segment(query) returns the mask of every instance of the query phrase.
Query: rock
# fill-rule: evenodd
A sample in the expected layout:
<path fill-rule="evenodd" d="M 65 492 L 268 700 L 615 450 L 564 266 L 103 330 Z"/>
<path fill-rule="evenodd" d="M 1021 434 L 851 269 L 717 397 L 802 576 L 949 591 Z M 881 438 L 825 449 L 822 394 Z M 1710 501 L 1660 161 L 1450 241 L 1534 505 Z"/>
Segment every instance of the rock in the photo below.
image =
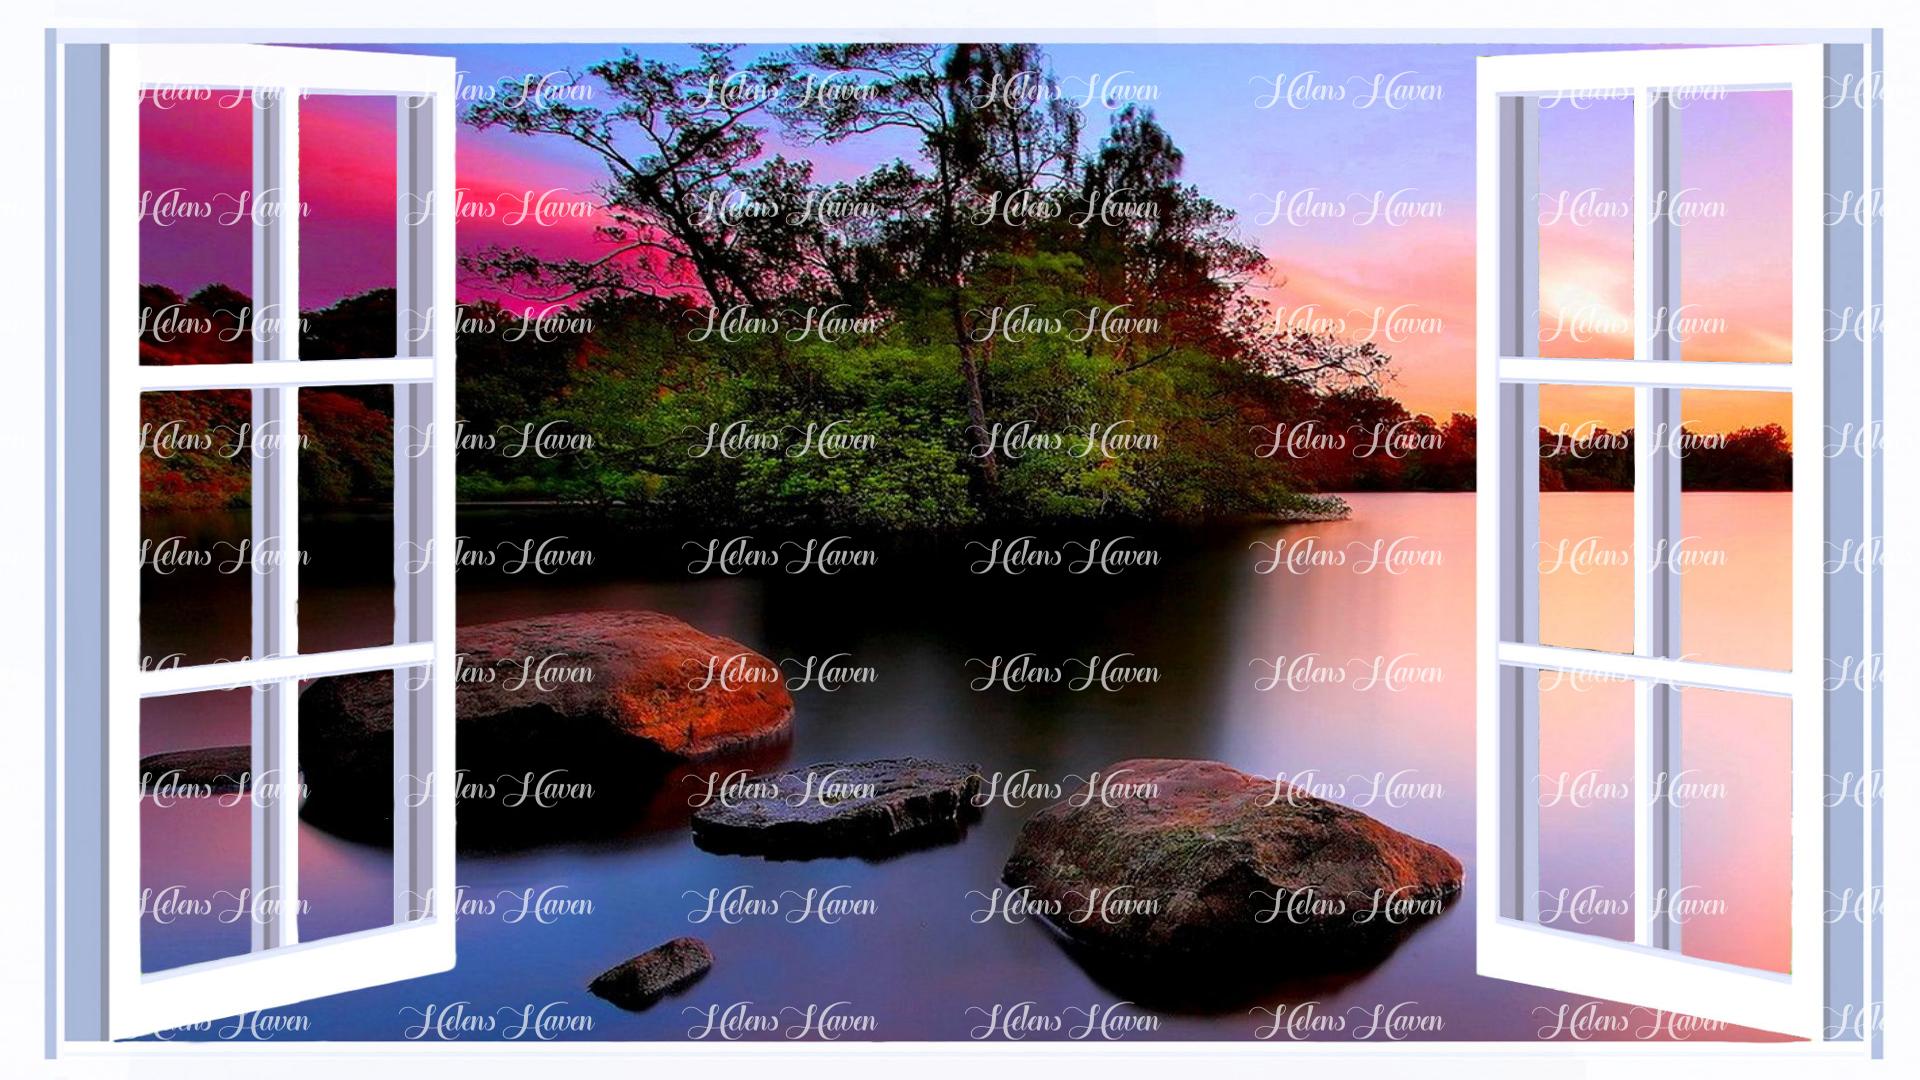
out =
<path fill-rule="evenodd" d="M 241 794 L 249 791 L 251 775 L 251 748 L 246 745 L 207 747 L 159 753 L 143 757 L 140 766 L 143 794 L 191 796 Z"/>
<path fill-rule="evenodd" d="M 776 665 L 734 641 L 705 633 L 671 616 L 643 610 L 565 614 L 461 627 L 455 632 L 461 672 L 455 695 L 460 744 L 482 731 L 518 744 L 560 734 L 589 743 L 638 744 L 675 760 L 705 758 L 786 732 L 794 705 Z M 391 732 L 391 679 L 384 672 L 318 680 L 301 697 L 303 724 L 314 723 L 388 736 Z M 709 668 L 733 663 L 732 688 L 706 681 Z"/>
<path fill-rule="evenodd" d="M 590 992 L 622 1008 L 637 1011 L 647 1008 L 665 996 L 683 990 L 704 976 L 712 967 L 713 957 L 708 946 L 696 937 L 680 937 L 631 958 L 600 974 L 587 986 Z"/>
<path fill-rule="evenodd" d="M 1002 875 L 1008 885 L 1024 890 L 1027 906 L 1086 956 L 1123 966 L 1189 969 L 1199 972 L 1281 966 L 1296 974 L 1308 962 L 1349 962 L 1383 954 L 1418 923 L 1443 909 L 1462 887 L 1462 865 L 1453 855 L 1355 810 L 1211 761 L 1143 759 L 1117 763 L 1101 772 L 1126 786 L 1106 800 L 1064 800 L 1041 810 L 1024 824 Z"/>
<path fill-rule="evenodd" d="M 774 859 L 848 855 L 879 856 L 958 839 L 978 812 L 973 802 L 981 787 L 978 767 L 911 758 L 849 762 L 826 762 L 761 776 L 716 778 L 717 789 L 695 813 L 691 825 L 697 846 L 716 853 L 760 854 Z"/>
<path fill-rule="evenodd" d="M 793 704 L 777 665 L 734 641 L 703 632 L 671 616 L 644 610 L 563 614 L 460 627 L 455 645 L 462 657 L 455 691 L 456 753 L 463 825 L 512 819 L 543 833 L 564 817 L 607 816 L 615 801 L 643 802 L 674 763 L 704 759 L 778 740 L 789 732 Z M 388 800 L 371 796 L 391 789 L 393 675 L 383 671 L 316 680 L 301 694 L 301 762 L 314 796 L 308 812 L 351 833 L 378 834 Z M 378 803 L 379 821 L 368 813 Z"/>

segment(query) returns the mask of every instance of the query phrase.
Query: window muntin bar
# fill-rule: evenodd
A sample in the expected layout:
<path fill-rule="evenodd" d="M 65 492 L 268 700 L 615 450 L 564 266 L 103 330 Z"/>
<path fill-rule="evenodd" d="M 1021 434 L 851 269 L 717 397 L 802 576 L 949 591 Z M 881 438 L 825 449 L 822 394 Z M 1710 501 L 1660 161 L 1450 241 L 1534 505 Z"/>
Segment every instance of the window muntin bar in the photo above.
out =
<path fill-rule="evenodd" d="M 1502 642 L 1497 649 L 1497 661 L 1504 666 L 1524 666 L 1622 679 L 1637 679 L 1676 685 L 1777 696 L 1792 696 L 1793 672 L 1777 671 L 1546 645 Z"/>
<path fill-rule="evenodd" d="M 1572 385 L 1714 390 L 1738 390 L 1792 392 L 1794 377 L 1791 363 L 1762 363 L 1668 360 L 1584 359 L 1501 356 L 1495 362 L 1498 382 L 1514 384 L 1543 383 Z"/>
<path fill-rule="evenodd" d="M 141 671 L 136 680 L 137 693 L 141 698 L 253 686 L 286 680 L 296 681 L 401 667 L 431 666 L 435 658 L 431 640 L 355 649 L 262 658 L 231 662 Z"/>
<path fill-rule="evenodd" d="M 287 371 L 274 364 L 214 364 L 140 367 L 139 382 L 141 391 L 167 391 L 221 389 L 269 389 L 287 387 L 426 383 L 436 378 L 436 362 L 430 355 L 398 358 L 300 361 L 297 367 Z"/>

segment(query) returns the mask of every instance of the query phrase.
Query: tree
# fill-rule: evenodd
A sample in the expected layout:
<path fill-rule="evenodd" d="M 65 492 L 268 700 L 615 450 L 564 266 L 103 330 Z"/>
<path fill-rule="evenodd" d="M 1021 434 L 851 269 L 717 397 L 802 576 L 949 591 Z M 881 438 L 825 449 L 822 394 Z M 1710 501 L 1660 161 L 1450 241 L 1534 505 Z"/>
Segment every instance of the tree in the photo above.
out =
<path fill-rule="evenodd" d="M 803 142 L 832 144 L 886 128 L 904 128 L 918 133 L 932 176 L 921 188 L 920 216 L 931 228 L 910 229 L 922 243 L 915 262 L 931 273 L 942 293 L 972 430 L 979 437 L 989 431 L 985 363 L 967 287 L 993 246 L 988 237 L 1014 227 L 1006 216 L 980 212 L 1036 187 L 1045 177 L 1065 183 L 1074 164 L 1079 130 L 1078 116 L 1061 100 L 1032 90 L 1050 83 L 1037 46 L 1014 44 L 960 44 L 949 47 L 920 44 L 799 45 L 789 55 L 789 63 L 827 85 L 853 87 L 847 93 L 809 94 L 780 102 L 777 109 L 788 131 Z M 988 486 L 998 482 L 999 452 L 990 447 L 978 460 Z"/>
<path fill-rule="evenodd" d="M 599 229 L 613 249 L 595 260 L 549 260 L 519 247 L 495 247 L 467 260 L 468 269 L 550 304 L 598 294 L 668 294 L 698 291 L 714 305 L 742 304 L 762 314 L 806 279 L 798 252 L 807 242 L 785 214 L 759 211 L 810 181 L 810 167 L 776 158 L 762 162 L 764 133 L 752 120 L 768 108 L 773 88 L 789 77 L 786 65 L 772 58 L 738 69 L 727 46 L 701 45 L 688 65 L 641 58 L 630 50 L 586 69 L 601 81 L 614 104 L 605 108 L 556 96 L 503 93 L 473 105 L 466 120 L 481 129 L 497 127 L 520 134 L 558 136 L 588 148 L 606 162 L 610 178 L 599 190 L 608 222 Z"/>
<path fill-rule="evenodd" d="M 795 493 L 812 492 L 824 516 L 899 528 L 905 506 L 937 525 L 998 516 L 1195 516 L 1271 512 L 1287 503 L 1295 472 L 1251 453 L 1248 428 L 1332 391 L 1376 387 L 1389 359 L 1374 346 L 1280 326 L 1254 289 L 1272 276 L 1265 254 L 1236 235 L 1233 214 L 1181 179 L 1185 155 L 1149 109 L 1127 107 L 1083 154 L 1083 114 L 1059 91 L 1040 48 L 1028 44 L 878 44 L 799 46 L 740 65 L 732 48 L 703 46 L 685 63 L 622 55 L 587 69 L 609 88 L 595 103 L 504 94 L 470 109 L 470 122 L 588 146 L 606 162 L 606 256 L 549 261 L 519 249 L 489 249 L 466 264 L 513 294 L 594 307 L 600 313 L 554 408 L 607 435 L 569 476 L 576 496 L 722 521 L 752 505 L 783 521 L 805 515 Z M 902 440 L 902 459 L 866 466 L 685 459 L 684 432 L 741 422 L 778 427 L 833 409 Z M 986 435 L 1004 418 L 1072 432 L 1122 416 L 1169 447 L 1163 454 L 1097 458 L 1041 452 L 1014 459 Z M 840 183 L 818 183 L 809 164 L 769 154 L 766 141 L 775 126 L 789 145 L 835 145 L 886 130 L 912 132 L 919 152 Z M 857 341 L 802 340 L 781 319 L 826 303 L 881 329 Z M 997 319 L 1018 306 L 1053 324 L 1099 322 L 1101 333 L 1028 340 L 996 332 Z M 687 331 L 736 308 L 754 315 L 757 333 L 725 341 Z M 938 462 L 955 463 L 967 481 L 955 507 L 954 473 Z"/>

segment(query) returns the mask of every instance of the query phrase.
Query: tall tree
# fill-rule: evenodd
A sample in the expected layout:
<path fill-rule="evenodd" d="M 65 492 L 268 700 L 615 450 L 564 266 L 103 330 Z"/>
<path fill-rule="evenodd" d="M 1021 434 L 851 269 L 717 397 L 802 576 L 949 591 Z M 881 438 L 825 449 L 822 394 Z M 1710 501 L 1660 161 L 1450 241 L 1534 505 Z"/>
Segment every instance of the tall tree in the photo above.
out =
<path fill-rule="evenodd" d="M 821 85 L 851 87 L 849 92 L 784 97 L 775 107 L 791 135 L 804 142 L 831 144 L 887 128 L 917 132 L 931 175 L 923 190 L 924 250 L 920 260 L 942 292 L 972 429 L 982 437 L 989 429 L 985 366 L 988 352 L 980 347 L 967 290 L 973 275 L 992 249 L 982 234 L 993 230 L 993 218 L 978 209 L 1046 182 L 1065 183 L 1072 175 L 1079 133 L 1078 113 L 1049 89 L 1055 84 L 1037 47 L 1023 44 L 866 44 L 797 46 L 785 59 L 796 69 L 809 72 Z M 988 485 L 998 482 L 999 453 L 991 446 L 977 460 Z"/>

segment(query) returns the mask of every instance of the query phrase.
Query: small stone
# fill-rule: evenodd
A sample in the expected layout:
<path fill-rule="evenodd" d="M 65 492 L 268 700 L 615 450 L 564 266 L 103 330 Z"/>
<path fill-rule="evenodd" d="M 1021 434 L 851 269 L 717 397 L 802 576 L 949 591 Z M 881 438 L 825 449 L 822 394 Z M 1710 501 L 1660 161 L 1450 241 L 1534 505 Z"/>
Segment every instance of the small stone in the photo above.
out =
<path fill-rule="evenodd" d="M 637 1011 L 647 1008 L 668 994 L 676 993 L 695 983 L 711 969 L 713 958 L 711 951 L 703 941 L 692 937 L 680 937 L 626 960 L 597 976 L 588 986 L 590 992 L 622 1008 Z"/>

